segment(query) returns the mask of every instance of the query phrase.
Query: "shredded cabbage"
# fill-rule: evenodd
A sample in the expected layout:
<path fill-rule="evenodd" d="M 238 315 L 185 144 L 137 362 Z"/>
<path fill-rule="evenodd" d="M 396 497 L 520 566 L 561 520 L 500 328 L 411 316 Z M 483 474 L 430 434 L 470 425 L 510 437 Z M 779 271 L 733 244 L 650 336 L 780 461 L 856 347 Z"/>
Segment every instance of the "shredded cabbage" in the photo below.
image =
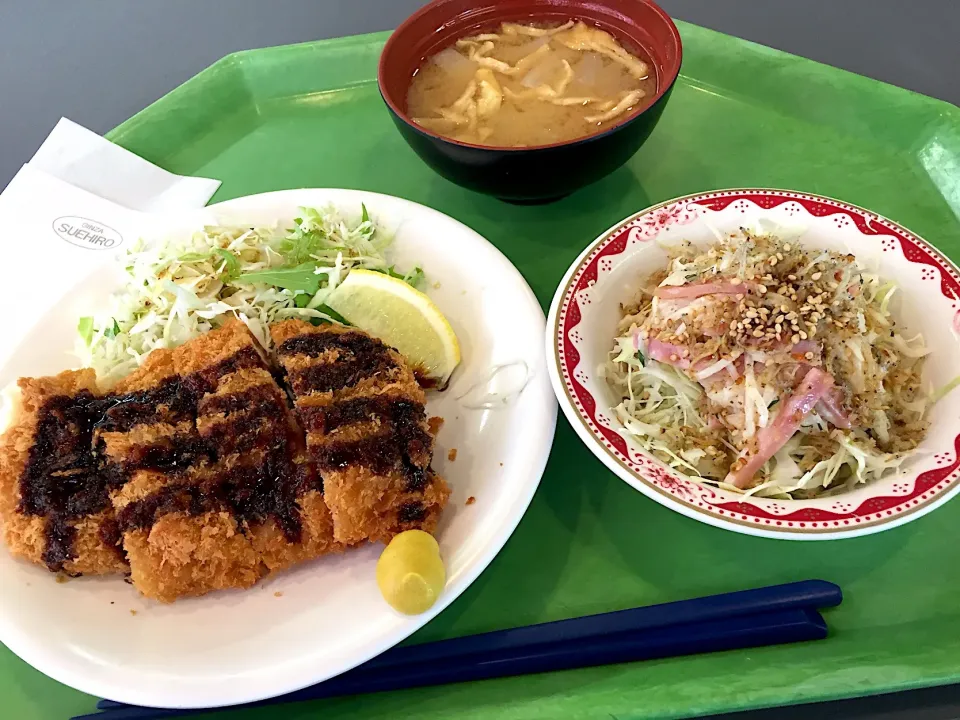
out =
<path fill-rule="evenodd" d="M 935 395 L 921 391 L 922 360 L 929 352 L 921 336 L 906 337 L 891 315 L 890 304 L 898 286 L 863 268 L 852 255 L 805 250 L 791 240 L 798 232 L 762 235 L 743 228 L 704 250 L 685 243 L 669 249 L 670 265 L 647 280 L 634 302 L 626 305 L 610 357 L 600 371 L 620 401 L 613 409 L 625 433 L 669 466 L 697 480 L 732 491 L 782 499 L 828 496 L 900 471 L 927 431 L 927 412 L 934 401 L 960 384 L 960 377 Z M 831 405 L 811 408 L 798 422 L 788 439 L 774 429 L 765 435 L 809 368 L 820 368 L 831 379 Z M 735 460 L 758 451 L 760 441 L 772 446 L 764 464 L 744 488 L 730 485 Z M 748 283 L 743 293 L 723 291 L 724 283 Z M 799 315 L 803 319 L 798 328 L 780 333 L 775 324 L 786 326 Z M 687 291 L 683 286 L 707 285 Z"/>
<path fill-rule="evenodd" d="M 153 349 L 174 347 L 217 327 L 232 316 L 241 319 L 265 348 L 270 346 L 269 324 L 294 317 L 316 323 L 344 321 L 323 302 L 353 268 L 359 267 L 391 274 L 416 286 L 424 277 L 419 267 L 404 275 L 388 265 L 385 252 L 392 238 L 379 228 L 364 206 L 359 218 L 348 218 L 332 207 L 323 209 L 301 208 L 292 229 L 211 226 L 195 232 L 187 240 L 170 240 L 149 244 L 139 240 L 123 259 L 130 279 L 125 288 L 111 298 L 109 312 L 79 319 L 76 351 L 85 366 L 93 368 L 107 387 L 135 369 Z"/>

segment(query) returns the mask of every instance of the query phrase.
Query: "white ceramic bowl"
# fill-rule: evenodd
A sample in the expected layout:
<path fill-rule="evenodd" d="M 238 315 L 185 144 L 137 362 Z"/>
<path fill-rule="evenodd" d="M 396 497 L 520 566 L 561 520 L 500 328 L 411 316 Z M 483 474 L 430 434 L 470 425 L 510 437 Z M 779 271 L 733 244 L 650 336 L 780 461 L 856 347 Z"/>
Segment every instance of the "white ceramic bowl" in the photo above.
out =
<path fill-rule="evenodd" d="M 931 350 L 925 366 L 924 381 L 938 388 L 960 375 L 960 276 L 956 267 L 934 247 L 901 226 L 864 209 L 823 197 L 779 190 L 749 189 L 714 192 L 684 197 L 645 210 L 613 226 L 586 249 L 568 270 L 554 297 L 547 323 L 546 349 L 552 382 L 564 413 L 587 446 L 619 477 L 652 499 L 691 518 L 741 533 L 791 539 L 826 539 L 868 534 L 907 523 L 940 506 L 960 490 L 960 390 L 954 390 L 932 407 L 930 432 L 902 473 L 830 498 L 787 501 L 746 496 L 707 486 L 677 473 L 644 451 L 621 429 L 612 409 L 619 401 L 597 372 L 612 346 L 621 303 L 631 299 L 643 277 L 665 266 L 668 258 L 657 242 L 674 243 L 685 238 L 703 247 L 716 240 L 713 229 L 730 233 L 748 221 L 804 229 L 798 241 L 807 246 L 844 250 L 900 285 L 899 304 L 892 308 L 898 320 L 912 332 L 921 332 Z"/>

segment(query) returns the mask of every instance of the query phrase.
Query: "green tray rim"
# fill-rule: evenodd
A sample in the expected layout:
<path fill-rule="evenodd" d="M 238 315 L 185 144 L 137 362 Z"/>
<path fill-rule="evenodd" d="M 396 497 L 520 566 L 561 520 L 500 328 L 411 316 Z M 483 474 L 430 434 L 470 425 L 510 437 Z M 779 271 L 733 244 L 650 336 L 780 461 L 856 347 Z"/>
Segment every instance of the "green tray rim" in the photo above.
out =
<path fill-rule="evenodd" d="M 263 48 L 238 51 L 225 56 L 144 108 L 108 132 L 105 137 L 122 146 L 136 145 L 155 118 L 166 116 L 183 103 L 188 103 L 192 95 L 209 82 L 212 77 L 224 71 L 238 73 L 262 51 L 280 50 L 292 55 L 384 42 L 393 31 L 376 32 L 281 46 L 277 48 Z M 678 20 L 677 24 L 683 34 L 696 32 L 706 37 L 722 38 L 746 49 L 770 54 L 796 66 L 823 70 L 855 90 L 884 93 L 906 100 L 929 115 L 931 120 L 938 120 L 960 135 L 960 108 L 949 102 L 928 96 L 859 74 Z M 832 688 L 808 693 L 800 697 L 791 699 L 791 703 L 802 704 L 948 684 L 960 681 L 960 661 L 954 671 L 923 679 L 892 685 L 879 682 L 874 686 L 843 689 Z M 742 705 L 727 705 L 710 708 L 709 713 L 778 706 L 780 700 L 773 698 L 767 698 Z M 701 87 L 710 85 L 681 68 L 679 82 Z M 657 201 L 654 206 L 666 201 Z M 142 153 L 149 159 L 149 153 Z"/>

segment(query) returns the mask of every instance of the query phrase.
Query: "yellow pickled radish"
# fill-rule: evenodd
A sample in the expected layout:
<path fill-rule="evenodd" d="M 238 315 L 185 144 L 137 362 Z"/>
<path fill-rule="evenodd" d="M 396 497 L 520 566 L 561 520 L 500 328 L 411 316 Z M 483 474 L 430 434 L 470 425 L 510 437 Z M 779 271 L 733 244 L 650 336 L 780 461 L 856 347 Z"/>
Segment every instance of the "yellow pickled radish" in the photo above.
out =
<path fill-rule="evenodd" d="M 386 602 L 397 611 L 405 614 L 412 615 L 424 612 L 435 603 L 445 585 L 445 571 L 438 544 L 431 534 L 418 530 L 408 530 L 395 536 L 380 555 L 376 570 L 377 584 Z"/>

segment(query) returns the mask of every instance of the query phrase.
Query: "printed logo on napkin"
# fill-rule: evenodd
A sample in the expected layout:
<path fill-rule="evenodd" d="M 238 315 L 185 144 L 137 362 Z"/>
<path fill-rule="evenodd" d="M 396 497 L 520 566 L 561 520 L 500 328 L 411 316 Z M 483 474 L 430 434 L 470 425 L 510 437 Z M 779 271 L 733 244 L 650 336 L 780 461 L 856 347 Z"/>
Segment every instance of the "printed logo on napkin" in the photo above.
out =
<path fill-rule="evenodd" d="M 116 230 L 94 220 L 75 216 L 66 216 L 55 219 L 52 226 L 55 233 L 63 240 L 79 247 L 92 250 L 105 250 L 118 248 L 124 241 L 123 236 Z"/>
<path fill-rule="evenodd" d="M 4 229 L 3 240 L 4 262 L 0 264 L 0 307 L 9 309 L 4 318 L 4 340 L 0 345 L 0 387 L 20 377 L 53 374 L 80 362 L 74 353 L 78 319 L 104 310 L 110 295 L 126 282 L 122 261 L 126 251 L 142 238 L 146 242 L 195 227 L 206 211 L 200 210 L 159 214 L 141 212 L 124 207 L 58 179 L 28 164 L 23 167 L 0 196 L 0 223 Z"/>

